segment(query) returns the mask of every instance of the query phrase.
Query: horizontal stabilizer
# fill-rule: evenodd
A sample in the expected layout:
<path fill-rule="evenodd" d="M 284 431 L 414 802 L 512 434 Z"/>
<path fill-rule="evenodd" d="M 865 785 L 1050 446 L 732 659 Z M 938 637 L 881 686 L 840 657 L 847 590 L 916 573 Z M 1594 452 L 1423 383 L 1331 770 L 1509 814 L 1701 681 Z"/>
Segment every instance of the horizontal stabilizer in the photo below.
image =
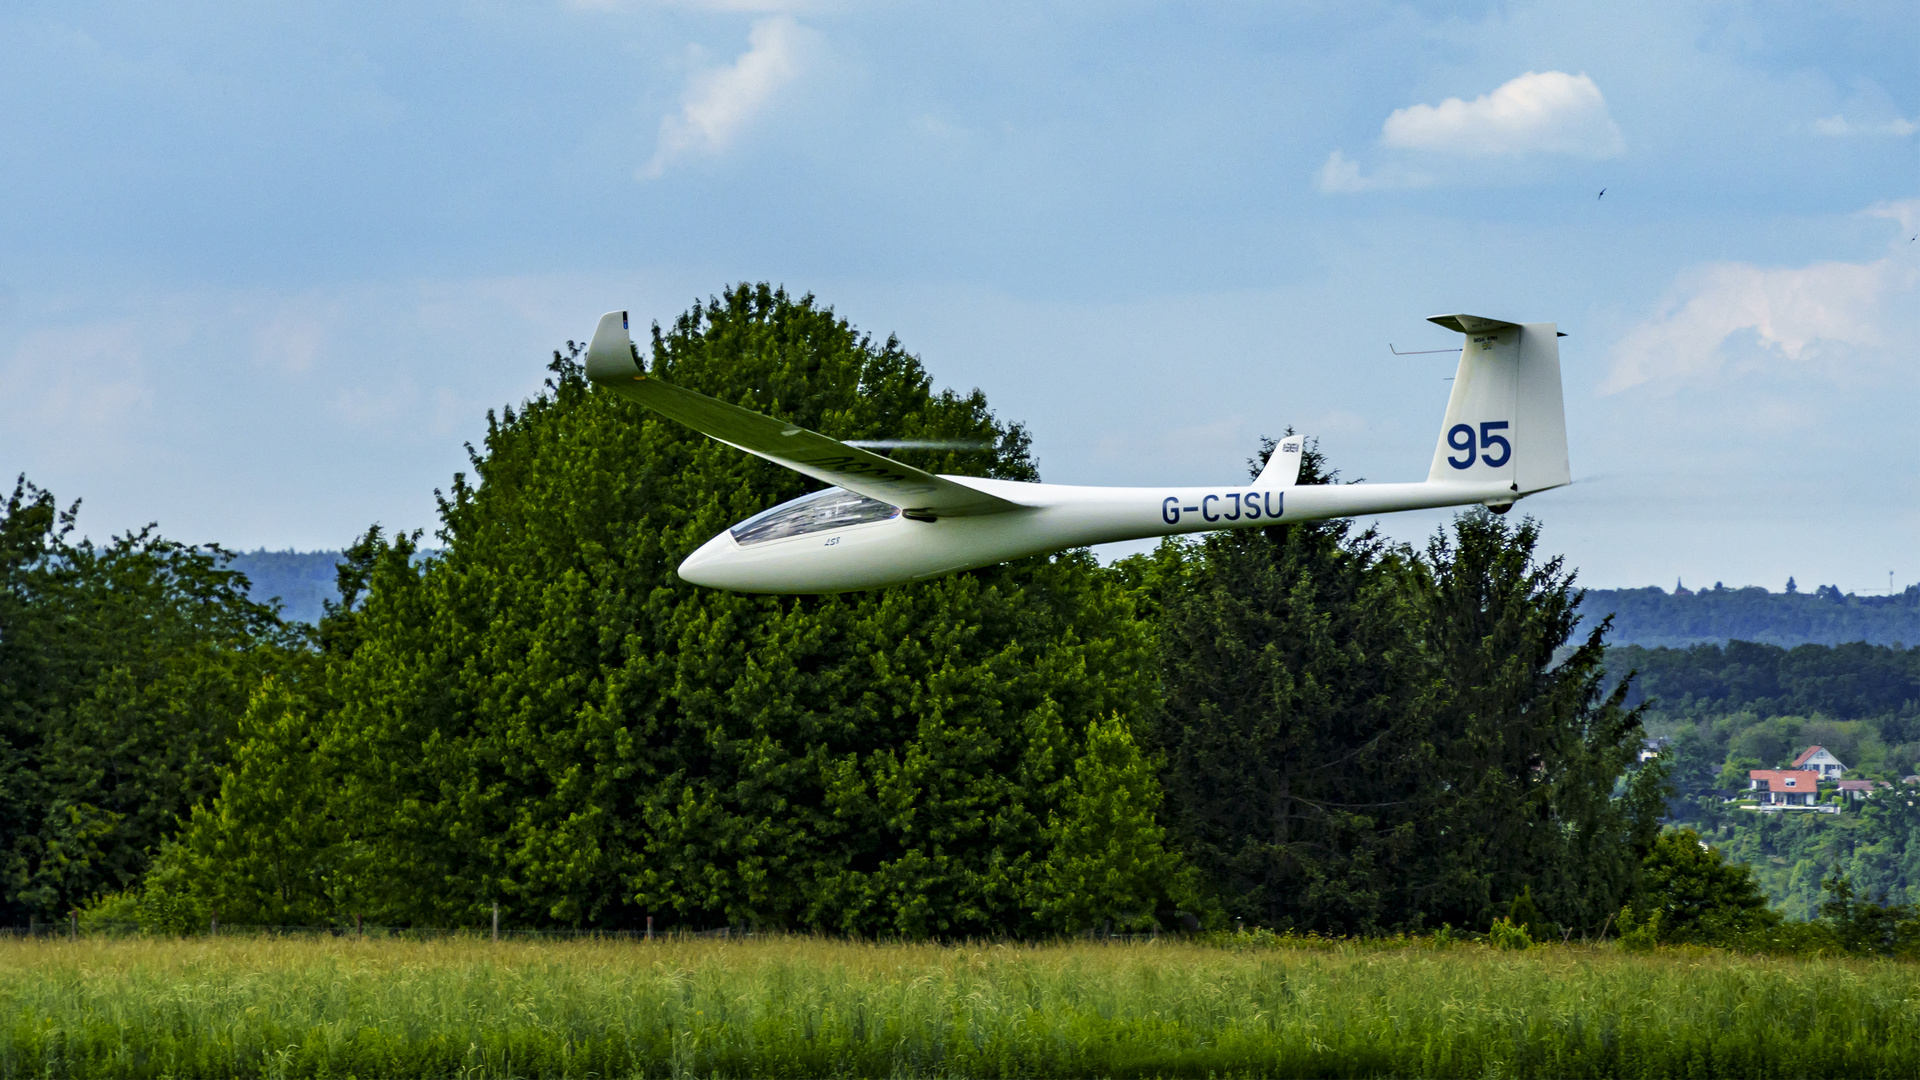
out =
<path fill-rule="evenodd" d="M 1477 316 L 1458 314 L 1431 316 L 1428 321 L 1463 334 L 1469 335 L 1487 333 L 1510 329 L 1518 329 L 1520 324 Z"/>
<path fill-rule="evenodd" d="M 934 516 L 968 516 L 1020 509 L 1022 505 L 765 415 L 641 374 L 634 360 L 624 313 L 616 312 L 604 316 L 589 348 L 588 375 L 595 383 L 645 405 L 716 440 L 821 481 L 904 509 Z"/>

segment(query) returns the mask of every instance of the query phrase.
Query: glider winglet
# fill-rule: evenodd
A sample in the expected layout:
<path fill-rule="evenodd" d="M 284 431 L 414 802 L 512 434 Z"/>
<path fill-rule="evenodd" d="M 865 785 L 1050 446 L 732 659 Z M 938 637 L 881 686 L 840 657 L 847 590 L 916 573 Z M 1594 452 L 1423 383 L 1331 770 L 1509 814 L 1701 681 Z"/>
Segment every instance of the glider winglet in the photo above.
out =
<path fill-rule="evenodd" d="M 586 362 L 586 373 L 589 379 L 598 382 L 613 379 L 634 377 L 642 374 L 628 328 L 628 314 L 625 310 L 603 314 L 589 345 Z"/>
<path fill-rule="evenodd" d="M 899 507 L 908 512 L 933 516 L 969 516 L 1023 509 L 1021 505 L 783 421 L 642 374 L 634 360 L 624 312 L 612 312 L 603 317 L 588 350 L 587 374 L 593 382 L 641 403 L 716 440 L 821 481 Z"/>

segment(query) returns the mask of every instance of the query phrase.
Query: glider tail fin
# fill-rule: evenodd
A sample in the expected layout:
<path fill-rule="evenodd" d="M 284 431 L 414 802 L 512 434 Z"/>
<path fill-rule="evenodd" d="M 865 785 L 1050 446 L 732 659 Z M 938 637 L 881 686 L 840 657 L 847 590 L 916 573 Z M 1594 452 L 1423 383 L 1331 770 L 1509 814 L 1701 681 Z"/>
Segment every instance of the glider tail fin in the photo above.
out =
<path fill-rule="evenodd" d="M 1467 315 L 1444 315 L 1429 320 L 1466 336 L 1428 479 L 1430 483 L 1500 484 L 1516 497 L 1570 483 L 1557 329 L 1554 323 L 1519 324 Z"/>

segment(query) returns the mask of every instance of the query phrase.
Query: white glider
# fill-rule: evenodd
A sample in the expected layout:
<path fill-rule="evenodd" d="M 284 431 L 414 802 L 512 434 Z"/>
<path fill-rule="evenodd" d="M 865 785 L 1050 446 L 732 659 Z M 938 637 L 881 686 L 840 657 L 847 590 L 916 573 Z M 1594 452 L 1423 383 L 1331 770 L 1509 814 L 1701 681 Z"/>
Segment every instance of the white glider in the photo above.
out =
<path fill-rule="evenodd" d="M 1141 538 L 1479 503 L 1502 513 L 1518 498 L 1570 483 L 1556 324 L 1520 324 L 1465 315 L 1434 316 L 1430 321 L 1466 335 L 1440 437 L 1424 483 L 1296 485 L 1304 436 L 1287 437 L 1254 481 L 1201 487 L 1089 487 L 931 474 L 870 451 L 658 380 L 641 370 L 623 311 L 604 315 L 589 346 L 586 368 L 590 380 L 728 445 L 833 485 L 768 509 L 723 531 L 690 555 L 677 569 L 684 581 L 742 592 L 815 594 L 879 588 L 1074 547 Z"/>

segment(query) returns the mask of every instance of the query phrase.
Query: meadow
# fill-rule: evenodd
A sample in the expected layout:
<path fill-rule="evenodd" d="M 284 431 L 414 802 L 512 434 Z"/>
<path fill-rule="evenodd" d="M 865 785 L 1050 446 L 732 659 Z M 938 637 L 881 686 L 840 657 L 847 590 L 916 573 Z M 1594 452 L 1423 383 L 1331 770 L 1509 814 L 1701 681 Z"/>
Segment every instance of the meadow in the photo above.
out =
<path fill-rule="evenodd" d="M 0 1072 L 7 1076 L 93 1077 L 1156 1076 L 1910 1076 L 1920 1072 L 1920 1007 L 1915 967 L 1889 961 L 1745 957 L 1699 949 L 1624 954 L 1609 946 L 1564 946 L 1503 953 L 1480 945 L 1326 943 L 1238 948 L 1184 942 L 952 945 L 870 944 L 802 938 L 595 942 L 241 938 L 22 940 L 0 943 Z"/>

